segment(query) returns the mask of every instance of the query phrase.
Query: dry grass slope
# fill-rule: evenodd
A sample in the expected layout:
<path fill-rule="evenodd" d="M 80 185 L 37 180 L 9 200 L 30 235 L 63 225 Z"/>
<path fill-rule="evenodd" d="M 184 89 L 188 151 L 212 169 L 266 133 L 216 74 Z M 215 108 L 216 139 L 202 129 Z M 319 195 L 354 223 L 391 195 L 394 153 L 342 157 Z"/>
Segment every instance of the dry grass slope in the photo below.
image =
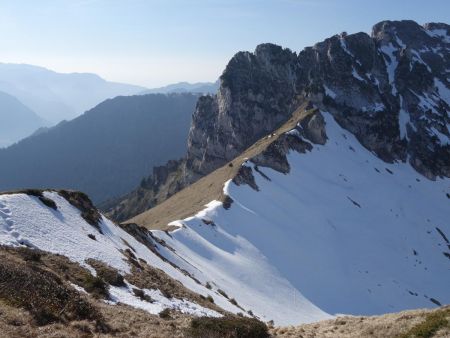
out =
<path fill-rule="evenodd" d="M 153 315 L 126 305 L 111 305 L 104 303 L 103 298 L 108 297 L 109 284 L 121 285 L 124 278 L 133 280 L 138 287 L 152 287 L 164 290 L 168 296 L 174 296 L 198 302 L 205 306 L 226 313 L 214 304 L 187 289 L 177 281 L 172 280 L 163 271 L 152 268 L 144 262 L 139 262 L 140 268 L 135 268 L 131 274 L 122 277 L 117 271 L 98 261 L 90 260 L 89 263 L 97 270 L 98 277 L 92 276 L 89 271 L 65 257 L 33 249 L 5 247 L 0 246 L 0 337 L 151 337 L 155 338 L 176 337 L 186 337 L 185 331 L 190 327 L 192 316 L 171 310 L 165 316 Z M 80 293 L 70 283 L 76 284 L 84 288 L 89 294 Z M 136 289 L 138 294 L 140 289 Z"/>
<path fill-rule="evenodd" d="M 379 316 L 362 317 L 350 316 L 340 317 L 336 319 L 298 326 L 282 327 L 277 327 L 270 330 L 271 336 L 282 338 L 286 337 L 307 338 L 358 338 L 362 337 L 379 338 L 429 338 L 434 337 L 439 338 L 450 337 L 450 307 L 445 307 L 435 310 L 417 310 L 407 311 Z"/>

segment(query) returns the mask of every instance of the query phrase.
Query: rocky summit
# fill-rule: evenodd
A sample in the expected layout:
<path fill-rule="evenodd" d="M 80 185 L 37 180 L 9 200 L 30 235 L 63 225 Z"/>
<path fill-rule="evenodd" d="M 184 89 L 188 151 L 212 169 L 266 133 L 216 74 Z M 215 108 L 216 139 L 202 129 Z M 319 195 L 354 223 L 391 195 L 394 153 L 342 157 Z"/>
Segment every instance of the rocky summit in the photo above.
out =
<path fill-rule="evenodd" d="M 188 151 L 186 157 L 176 165 L 169 163 L 163 180 L 151 176 L 136 190 L 104 207 L 110 216 L 121 221 L 129 218 L 154 206 L 188 185 L 230 161 L 264 135 L 268 134 L 288 120 L 296 109 L 305 103 L 331 113 L 340 126 L 355 135 L 361 144 L 385 162 L 408 162 L 422 175 L 431 180 L 441 177 L 450 177 L 450 26 L 443 23 L 429 23 L 422 26 L 413 21 L 383 21 L 373 27 L 371 35 L 363 33 L 335 35 L 298 53 L 272 44 L 258 45 L 254 52 L 239 52 L 230 61 L 220 79 L 220 87 L 216 95 L 200 97 L 194 112 L 188 142 Z M 321 128 L 320 120 L 313 118 L 309 122 L 310 135 L 317 134 L 316 128 Z"/>

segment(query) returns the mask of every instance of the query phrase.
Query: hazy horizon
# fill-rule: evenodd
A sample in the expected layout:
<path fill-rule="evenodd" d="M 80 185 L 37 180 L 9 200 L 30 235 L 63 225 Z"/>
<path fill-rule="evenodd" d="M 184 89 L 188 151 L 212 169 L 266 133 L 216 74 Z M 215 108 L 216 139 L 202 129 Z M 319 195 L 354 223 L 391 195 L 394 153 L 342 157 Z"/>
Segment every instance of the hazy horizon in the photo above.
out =
<path fill-rule="evenodd" d="M 369 32 L 374 23 L 384 20 L 412 19 L 421 24 L 428 22 L 450 22 L 450 2 L 442 0 L 418 1 L 391 1 L 385 0 L 363 3 L 356 0 L 291 0 L 263 1 L 251 0 L 244 2 L 235 0 L 191 1 L 136 0 L 123 3 L 117 0 L 99 0 L 57 1 L 45 0 L 38 2 L 31 1 L 17 2 L 0 1 L 0 28 L 9 33 L 3 40 L 3 49 L 0 62 L 37 65 L 60 73 L 94 73 L 109 81 L 127 83 L 152 88 L 183 81 L 192 82 L 214 82 L 220 75 L 230 58 L 240 50 L 253 50 L 259 43 L 270 42 L 298 51 L 339 32 L 355 33 L 360 31 Z M 435 8 L 441 9 L 437 16 Z M 353 20 L 347 20 L 350 13 Z"/>

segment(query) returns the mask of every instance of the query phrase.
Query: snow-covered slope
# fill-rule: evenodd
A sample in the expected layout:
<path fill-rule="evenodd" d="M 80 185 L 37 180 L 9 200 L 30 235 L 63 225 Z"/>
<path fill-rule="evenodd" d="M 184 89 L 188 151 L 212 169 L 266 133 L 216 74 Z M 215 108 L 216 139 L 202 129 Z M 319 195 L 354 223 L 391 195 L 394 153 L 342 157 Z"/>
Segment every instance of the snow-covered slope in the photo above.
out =
<path fill-rule="evenodd" d="M 292 152 L 287 156 L 291 172 L 285 174 L 260 166 L 257 172 L 249 160 L 242 165 L 251 167 L 259 192 L 246 185 L 237 185 L 230 181 L 225 184 L 225 192 L 234 201 L 227 211 L 218 200 L 211 202 L 206 209 L 195 216 L 173 223 L 181 226 L 170 234 L 160 231 L 153 232 L 170 247 L 162 255 L 203 281 L 209 281 L 235 299 L 244 309 L 250 309 L 265 320 L 274 320 L 276 324 L 290 324 L 313 321 L 328 317 L 326 313 L 377 314 L 450 303 L 450 243 L 449 204 L 450 180 L 438 178 L 432 182 L 419 174 L 407 163 L 385 163 L 362 146 L 353 135 L 339 126 L 330 114 L 322 112 L 328 139 L 324 145 L 314 144 L 312 150 L 303 154 Z M 303 139 L 298 126 L 291 134 Z"/>
<path fill-rule="evenodd" d="M 182 282 L 184 286 L 204 296 L 211 295 L 218 306 L 235 313 L 242 310 L 233 305 L 224 297 L 209 290 L 181 271 L 168 263 L 163 261 L 146 246 L 112 222 L 102 216 L 98 229 L 88 223 L 82 216 L 80 210 L 71 204 L 57 192 L 43 192 L 43 197 L 56 203 L 56 209 L 44 205 L 38 197 L 22 193 L 0 195 L 0 244 L 10 246 L 26 246 L 65 256 L 85 267 L 95 274 L 95 270 L 85 261 L 90 258 L 98 260 L 126 275 L 131 269 L 124 252 L 131 247 L 137 259 L 143 259 L 152 266 L 161 269 L 171 277 Z M 221 316 L 218 312 L 204 307 L 185 299 L 167 298 L 158 290 L 143 289 L 143 292 L 151 297 L 155 301 L 151 303 L 140 300 L 132 291 L 133 286 L 127 282 L 125 287 L 110 286 L 109 291 L 112 303 L 121 302 L 156 314 L 165 308 L 170 308 L 193 315 Z"/>

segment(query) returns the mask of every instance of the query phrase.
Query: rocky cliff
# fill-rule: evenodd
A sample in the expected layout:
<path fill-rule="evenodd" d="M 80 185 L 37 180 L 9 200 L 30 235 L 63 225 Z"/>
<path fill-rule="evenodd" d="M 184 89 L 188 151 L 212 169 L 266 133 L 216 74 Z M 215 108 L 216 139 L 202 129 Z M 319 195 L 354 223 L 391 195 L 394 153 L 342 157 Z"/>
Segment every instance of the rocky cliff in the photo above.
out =
<path fill-rule="evenodd" d="M 361 144 L 386 162 L 409 162 L 419 173 L 432 180 L 439 176 L 450 177 L 450 26 L 442 23 L 432 23 L 422 26 L 412 21 L 383 21 L 373 27 L 371 35 L 364 33 L 336 35 L 298 53 L 270 44 L 259 45 L 254 52 L 239 52 L 230 61 L 220 79 L 220 87 L 217 95 L 200 97 L 194 112 L 189 136 L 187 156 L 176 168 L 172 168 L 165 181 L 148 188 L 142 186 L 122 199 L 109 205 L 109 215 L 119 220 L 124 220 L 155 205 L 174 193 L 231 160 L 264 135 L 268 134 L 288 120 L 295 109 L 307 101 L 321 110 L 330 112 L 340 126 L 354 134 Z M 314 134 L 314 125 L 320 128 L 321 123 L 312 119 L 310 132 Z"/>
<path fill-rule="evenodd" d="M 412 21 L 391 22 L 385 21 L 374 25 L 371 36 L 364 33 L 336 35 L 312 47 L 306 48 L 297 55 L 289 50 L 270 44 L 259 45 L 253 53 L 238 53 L 229 63 L 221 78 L 221 86 L 216 96 L 203 98 L 198 103 L 189 137 L 188 160 L 189 168 L 200 175 L 204 175 L 233 158 L 262 136 L 269 133 L 288 118 L 303 100 L 308 99 L 320 109 L 331 112 L 343 127 L 353 133 L 363 145 L 386 161 L 408 161 L 422 174 L 430 178 L 450 175 L 449 121 L 450 85 L 448 78 L 450 66 L 450 26 L 443 24 L 428 24 L 423 27 Z"/>

